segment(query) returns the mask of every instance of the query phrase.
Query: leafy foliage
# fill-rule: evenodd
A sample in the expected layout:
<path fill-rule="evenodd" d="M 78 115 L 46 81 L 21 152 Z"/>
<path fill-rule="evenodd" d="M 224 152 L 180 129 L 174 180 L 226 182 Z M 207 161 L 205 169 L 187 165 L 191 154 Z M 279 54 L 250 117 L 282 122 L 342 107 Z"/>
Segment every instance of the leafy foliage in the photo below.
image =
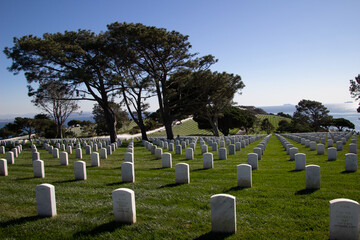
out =
<path fill-rule="evenodd" d="M 324 105 L 319 102 L 315 101 L 307 100 L 301 100 L 296 107 L 296 111 L 293 116 L 293 121 L 295 126 L 303 125 L 302 129 L 308 129 L 315 132 L 320 130 L 322 126 L 328 127 L 327 126 L 331 125 L 331 117 L 328 115 L 329 111 Z"/>
<path fill-rule="evenodd" d="M 346 119 L 342 118 L 335 118 L 334 120 L 333 118 L 332 125 L 336 127 L 337 127 L 339 131 L 341 131 L 345 128 L 351 129 L 355 129 L 355 125 L 350 121 Z"/>
<path fill-rule="evenodd" d="M 94 121 L 95 119 L 96 126 L 95 131 L 96 129 L 96 134 L 100 136 L 103 135 L 107 135 L 109 134 L 107 126 L 106 117 L 103 108 L 101 108 L 98 104 L 94 104 L 93 111 L 92 110 Z M 117 120 L 116 124 L 120 129 L 124 121 L 128 121 L 128 116 L 126 112 L 125 112 L 121 109 L 121 105 L 113 102 L 112 101 L 109 105 Z"/>

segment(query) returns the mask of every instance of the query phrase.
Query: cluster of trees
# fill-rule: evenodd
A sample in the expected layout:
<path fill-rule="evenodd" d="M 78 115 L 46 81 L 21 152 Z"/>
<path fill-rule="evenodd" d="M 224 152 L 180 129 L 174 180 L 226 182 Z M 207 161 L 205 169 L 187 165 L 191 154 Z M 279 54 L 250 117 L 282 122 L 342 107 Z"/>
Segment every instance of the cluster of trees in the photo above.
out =
<path fill-rule="evenodd" d="M 234 94 L 245 87 L 239 75 L 215 72 L 208 68 L 218 61 L 211 55 L 200 57 L 190 52 L 191 46 L 187 36 L 174 31 L 144 25 L 139 23 L 133 24 L 115 22 L 107 26 L 107 31 L 97 34 L 88 30 L 68 31 L 52 34 L 46 33 L 41 37 L 29 35 L 14 39 L 14 46 L 5 48 L 4 52 L 13 62 L 8 70 L 16 74 L 23 71 L 29 84 L 29 95 L 34 96 L 34 103 L 43 106 L 40 99 L 54 106 L 53 100 L 60 101 L 68 101 L 85 100 L 94 101 L 103 112 L 104 120 L 112 143 L 118 139 L 116 130 L 120 123 L 118 114 L 114 107 L 116 97 L 120 97 L 131 116 L 141 130 L 143 140 L 147 139 L 146 132 L 147 128 L 143 116 L 148 107 L 145 100 L 156 95 L 158 102 L 161 121 L 165 126 L 167 138 L 173 139 L 172 122 L 181 116 L 192 114 L 205 117 L 211 126 L 215 135 L 219 134 L 219 119 L 222 115 L 225 108 L 231 105 Z M 74 102 L 68 107 L 67 113 L 77 108 Z M 60 129 L 64 121 L 56 119 L 56 123 Z M 56 90 L 58 96 L 49 92 L 55 88 L 65 91 Z M 34 89 L 34 83 L 38 88 Z"/>
<path fill-rule="evenodd" d="M 28 135 L 29 141 L 31 138 L 31 134 L 35 134 L 41 137 L 50 138 L 55 138 L 57 134 L 56 129 L 57 129 L 56 125 L 53 120 L 52 120 L 45 114 L 38 114 L 33 118 L 28 118 L 16 117 L 13 123 L 7 123 L 4 127 L 0 129 L 0 138 L 4 139 L 15 136 L 24 135 Z"/>
<path fill-rule="evenodd" d="M 350 129 L 354 129 L 355 127 L 353 123 L 346 119 L 342 118 L 334 118 L 328 115 L 329 111 L 322 103 L 316 101 L 308 100 L 301 100 L 296 106 L 296 110 L 293 115 L 290 122 L 285 120 L 281 120 L 277 129 L 278 132 L 310 132 L 327 131 L 331 127 L 337 127 L 341 131 L 345 128 Z M 283 114 L 277 114 L 281 116 L 286 116 Z"/>

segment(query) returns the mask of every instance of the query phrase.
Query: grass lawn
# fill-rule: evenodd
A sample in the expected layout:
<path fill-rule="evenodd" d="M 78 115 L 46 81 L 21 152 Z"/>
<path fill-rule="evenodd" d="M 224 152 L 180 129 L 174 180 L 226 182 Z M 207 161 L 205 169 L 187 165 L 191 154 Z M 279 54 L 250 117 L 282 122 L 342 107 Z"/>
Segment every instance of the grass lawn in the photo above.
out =
<path fill-rule="evenodd" d="M 194 160 L 185 160 L 185 150 L 182 155 L 173 155 L 173 165 L 184 161 L 190 165 L 190 184 L 176 185 L 174 169 L 161 169 L 161 160 L 157 160 L 139 142 L 135 142 L 135 183 L 122 183 L 121 178 L 121 165 L 127 142 L 105 160 L 101 160 L 101 167 L 90 167 L 90 156 L 83 153 L 83 159 L 87 164 L 87 181 L 74 181 L 73 163 L 76 161 L 74 152 L 69 158 L 69 166 L 59 166 L 59 159 L 53 159 L 51 154 L 39 149 L 41 158 L 45 163 L 45 179 L 34 179 L 31 161 L 31 152 L 27 146 L 13 164 L 8 166 L 9 176 L 0 178 L 0 239 L 225 239 L 328 239 L 329 209 L 329 201 L 336 198 L 347 198 L 360 202 L 360 172 L 344 173 L 345 164 L 344 157 L 347 152 L 349 141 L 339 153 L 337 161 L 327 161 L 327 150 L 324 155 L 319 155 L 298 143 L 289 140 L 300 152 L 306 154 L 307 164 L 318 164 L 321 168 L 321 189 L 316 191 L 305 191 L 305 171 L 294 171 L 295 164 L 286 153 L 276 136 L 272 136 L 259 163 L 259 169 L 253 171 L 253 188 L 237 189 L 236 172 L 236 165 L 247 162 L 247 155 L 261 140 L 255 142 L 225 160 L 218 160 L 218 154 L 214 152 L 214 169 L 203 170 L 200 143 L 197 144 Z M 230 194 L 236 197 L 237 233 L 233 235 L 220 235 L 211 233 L 210 196 L 220 193 Z M 114 222 L 111 193 L 118 188 L 128 188 L 135 191 L 137 222 L 132 225 L 124 225 Z M 35 186 L 42 183 L 49 183 L 55 186 L 58 216 L 51 218 L 37 218 Z M 5 154 L 0 154 L 0 158 L 5 158 Z"/>

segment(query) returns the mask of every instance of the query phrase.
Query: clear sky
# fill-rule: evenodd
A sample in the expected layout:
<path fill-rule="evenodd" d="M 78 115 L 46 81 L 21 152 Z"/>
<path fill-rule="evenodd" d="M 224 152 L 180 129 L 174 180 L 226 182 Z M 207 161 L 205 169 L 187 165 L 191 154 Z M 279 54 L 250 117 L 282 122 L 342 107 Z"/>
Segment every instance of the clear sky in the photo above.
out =
<path fill-rule="evenodd" d="M 360 19 L 359 14 L 360 0 L 291 0 L 178 0 L 63 0 L 59 1 L 43 0 L 0 0 L 0 115 L 34 113 L 40 111 L 31 104 L 31 99 L 27 95 L 26 80 L 23 73 L 15 76 L 6 69 L 12 64 L 2 52 L 5 46 L 13 46 L 12 38 L 30 34 L 40 36 L 45 33 L 63 32 L 67 30 L 88 29 L 98 33 L 106 30 L 106 25 L 115 21 L 140 23 L 177 31 L 189 37 L 193 52 L 198 52 L 200 56 L 212 53 L 220 61 L 211 69 L 240 75 L 246 86 L 240 95 L 235 96 L 235 101 L 242 105 L 265 106 L 289 104 L 296 104 L 302 99 L 315 100 L 324 103 L 342 103 L 353 100 L 348 92 L 349 80 L 360 74 Z M 82 103 L 82 111 L 91 111 L 93 102 Z M 157 109 L 156 103 L 152 103 L 151 111 Z"/>

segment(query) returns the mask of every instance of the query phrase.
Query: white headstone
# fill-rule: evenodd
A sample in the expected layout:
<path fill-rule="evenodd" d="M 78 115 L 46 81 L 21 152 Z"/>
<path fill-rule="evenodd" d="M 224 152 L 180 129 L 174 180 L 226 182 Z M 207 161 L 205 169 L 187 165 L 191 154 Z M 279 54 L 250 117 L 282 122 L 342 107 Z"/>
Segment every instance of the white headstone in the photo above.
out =
<path fill-rule="evenodd" d="M 113 191 L 112 194 L 113 206 L 113 210 L 116 223 L 117 222 L 132 224 L 136 222 L 136 215 L 135 198 L 135 194 L 133 190 L 125 188 L 120 188 Z"/>
<path fill-rule="evenodd" d="M 317 144 L 317 154 L 320 155 L 324 155 L 325 152 L 325 148 L 324 144 Z"/>
<path fill-rule="evenodd" d="M 337 149 L 333 147 L 329 147 L 328 150 L 328 161 L 332 161 L 337 159 Z"/>
<path fill-rule="evenodd" d="M 54 148 L 52 151 L 52 154 L 53 158 L 59 158 L 59 149 L 58 148 Z"/>
<path fill-rule="evenodd" d="M 337 151 L 342 151 L 343 149 L 343 142 L 341 141 L 337 141 L 336 144 Z"/>
<path fill-rule="evenodd" d="M 101 148 L 100 151 L 100 158 L 103 159 L 107 159 L 107 149 L 105 148 Z"/>
<path fill-rule="evenodd" d="M 36 152 L 32 152 L 32 161 L 39 160 L 40 160 L 40 153 L 35 151 Z"/>
<path fill-rule="evenodd" d="M 356 154 L 357 152 L 357 145 L 353 143 L 349 144 L 349 153 L 353 153 Z"/>
<path fill-rule="evenodd" d="M 36 186 L 35 188 L 36 194 L 37 210 L 38 216 L 52 217 L 57 215 L 56 207 L 55 190 L 54 186 L 50 184 L 41 184 Z"/>
<path fill-rule="evenodd" d="M 241 164 L 237 165 L 237 185 L 238 187 L 242 187 L 251 188 L 252 186 L 252 169 L 251 165 L 247 164 Z"/>
<path fill-rule="evenodd" d="M 293 147 L 289 149 L 290 155 L 290 160 L 293 160 L 291 161 L 295 160 L 295 154 L 299 153 L 298 152 L 298 148 L 294 147 Z"/>
<path fill-rule="evenodd" d="M 348 153 L 346 154 L 345 155 L 345 171 L 348 172 L 353 172 L 357 171 L 358 166 L 357 166 L 358 164 L 357 155 L 353 153 Z"/>
<path fill-rule="evenodd" d="M 37 178 L 45 178 L 44 161 L 40 160 L 37 160 L 33 161 L 33 169 L 34 177 Z"/>
<path fill-rule="evenodd" d="M 82 149 L 80 148 L 76 148 L 75 152 L 76 158 L 81 159 L 82 159 Z"/>
<path fill-rule="evenodd" d="M 180 145 L 176 145 L 175 153 L 179 155 L 183 154 L 182 153 L 182 146 Z"/>
<path fill-rule="evenodd" d="M 19 153 L 18 150 L 18 148 L 14 148 L 11 150 L 14 154 L 14 157 L 17 158 Z"/>
<path fill-rule="evenodd" d="M 86 168 L 86 163 L 83 161 L 76 161 L 74 164 L 74 170 L 75 180 L 85 180 L 87 179 Z"/>
<path fill-rule="evenodd" d="M 186 160 L 193 160 L 194 158 L 194 150 L 192 148 L 188 148 L 185 150 Z"/>
<path fill-rule="evenodd" d="M 236 153 L 235 145 L 234 144 L 230 144 L 229 147 L 229 155 L 235 155 Z"/>
<path fill-rule="evenodd" d="M 61 152 L 60 155 L 60 165 L 63 165 L 68 166 L 68 152 Z"/>
<path fill-rule="evenodd" d="M 86 155 L 90 155 L 92 153 L 92 149 L 90 145 L 87 145 L 85 149 L 85 153 Z"/>
<path fill-rule="evenodd" d="M 340 198 L 336 199 L 330 201 L 329 212 L 329 240 L 338 239 L 348 239 L 359 240 L 359 203 L 353 200 Z"/>
<path fill-rule="evenodd" d="M 257 154 L 258 156 L 258 160 L 261 160 L 262 154 L 262 149 L 257 147 L 253 149 L 253 153 Z"/>
<path fill-rule="evenodd" d="M 122 181 L 125 182 L 135 182 L 134 164 L 131 162 L 125 162 L 121 164 L 121 169 Z"/>
<path fill-rule="evenodd" d="M 179 163 L 175 165 L 175 173 L 176 183 L 179 184 L 186 184 L 190 183 L 190 176 L 189 165 L 185 163 Z"/>
<path fill-rule="evenodd" d="M 237 228 L 236 225 L 236 199 L 234 196 L 226 194 L 217 194 L 212 196 L 210 200 L 211 210 L 211 218 L 212 232 L 232 233 L 236 233 Z"/>
<path fill-rule="evenodd" d="M 218 151 L 218 145 L 215 141 L 212 145 L 212 151 Z"/>
<path fill-rule="evenodd" d="M 91 153 L 90 158 L 91 162 L 91 166 L 96 167 L 100 167 L 100 163 L 99 154 L 100 153 L 95 152 Z"/>
<path fill-rule="evenodd" d="M 320 166 L 316 165 L 308 165 L 305 167 L 306 183 L 306 189 L 320 189 Z"/>
<path fill-rule="evenodd" d="M 134 162 L 134 154 L 129 152 L 126 152 L 124 155 L 124 162 Z"/>
<path fill-rule="evenodd" d="M 328 139 L 328 147 L 333 147 L 333 140 L 332 139 Z"/>
<path fill-rule="evenodd" d="M 203 168 L 206 169 L 210 169 L 214 167 L 213 160 L 213 154 L 211 153 L 204 153 L 203 156 Z"/>
<path fill-rule="evenodd" d="M 66 148 L 66 152 L 69 154 L 72 154 L 72 146 L 67 146 Z"/>
<path fill-rule="evenodd" d="M 162 152 L 163 154 L 162 148 L 156 148 L 155 151 L 155 158 L 157 159 L 161 159 Z"/>
<path fill-rule="evenodd" d="M 227 158 L 227 149 L 223 147 L 221 148 L 219 148 L 218 153 L 219 151 L 218 155 L 219 153 L 219 160 L 226 160 Z"/>
<path fill-rule="evenodd" d="M 6 159 L 0 159 L 0 176 L 8 176 L 8 172 L 7 161 Z"/>
<path fill-rule="evenodd" d="M 10 151 L 6 153 L 7 164 L 14 164 L 15 162 L 14 157 L 14 153 Z"/>
<path fill-rule="evenodd" d="M 306 162 L 306 154 L 302 153 L 296 153 L 295 156 L 295 171 L 298 171 L 305 170 Z"/>
<path fill-rule="evenodd" d="M 311 141 L 310 144 L 310 151 L 315 151 L 316 149 L 316 142 L 315 141 Z"/>
<path fill-rule="evenodd" d="M 208 152 L 208 147 L 205 143 L 205 145 L 202 145 L 201 148 L 201 153 L 203 154 Z"/>
<path fill-rule="evenodd" d="M 168 153 L 163 153 L 162 156 L 162 168 L 172 168 L 172 157 L 171 153 L 170 153 L 166 152 Z"/>
<path fill-rule="evenodd" d="M 248 163 L 252 168 L 253 169 L 258 169 L 258 154 L 256 153 L 248 153 L 247 157 L 247 161 Z"/>

